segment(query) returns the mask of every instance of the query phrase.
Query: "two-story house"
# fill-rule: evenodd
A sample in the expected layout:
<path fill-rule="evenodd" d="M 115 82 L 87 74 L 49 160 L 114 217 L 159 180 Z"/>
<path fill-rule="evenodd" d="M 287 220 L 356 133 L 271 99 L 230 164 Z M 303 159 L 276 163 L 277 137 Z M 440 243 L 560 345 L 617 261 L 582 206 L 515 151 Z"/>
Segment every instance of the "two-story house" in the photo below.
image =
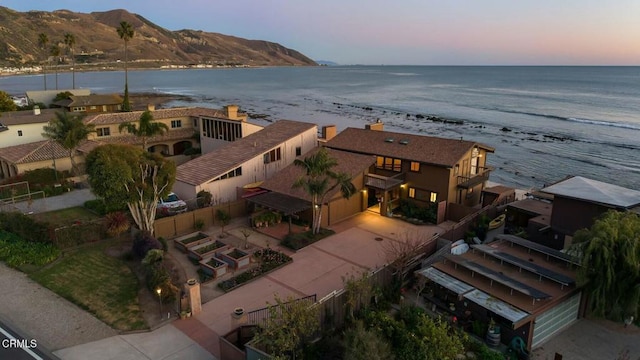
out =
<path fill-rule="evenodd" d="M 426 206 L 432 203 L 438 203 L 438 222 L 444 221 L 448 206 L 453 204 L 465 207 L 474 207 L 480 204 L 482 190 L 491 170 L 487 165 L 487 154 L 494 152 L 493 148 L 476 142 L 384 131 L 382 122 L 368 125 L 365 129 L 347 128 L 334 137 L 327 140 L 325 146 L 329 148 L 361 154 L 374 155 L 377 159 L 365 179 L 368 205 L 379 208 L 382 215 L 390 216 L 394 209 L 398 207 L 401 199 L 406 199 L 418 205 Z"/>
<path fill-rule="evenodd" d="M 211 193 L 213 197 L 213 203 L 221 203 L 236 200 L 243 186 L 266 180 L 282 169 L 293 162 L 296 157 L 312 149 L 317 144 L 317 128 L 316 124 L 287 120 L 280 120 L 259 131 L 231 142 L 213 151 L 178 166 L 176 178 L 173 191 L 184 199 L 194 199 L 199 191 L 205 190 Z"/>

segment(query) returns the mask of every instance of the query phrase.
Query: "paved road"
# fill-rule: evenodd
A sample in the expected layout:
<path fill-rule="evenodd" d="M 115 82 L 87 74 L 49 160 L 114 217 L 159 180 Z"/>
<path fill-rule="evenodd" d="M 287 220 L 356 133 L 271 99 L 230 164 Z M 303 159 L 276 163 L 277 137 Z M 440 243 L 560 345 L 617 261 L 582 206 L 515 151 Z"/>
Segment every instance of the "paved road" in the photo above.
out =
<path fill-rule="evenodd" d="M 25 360 L 50 360 L 58 359 L 44 354 L 49 352 L 43 348 L 42 345 L 38 344 L 37 339 L 27 337 L 23 337 L 19 335 L 5 324 L 0 321 L 0 359 Z"/>

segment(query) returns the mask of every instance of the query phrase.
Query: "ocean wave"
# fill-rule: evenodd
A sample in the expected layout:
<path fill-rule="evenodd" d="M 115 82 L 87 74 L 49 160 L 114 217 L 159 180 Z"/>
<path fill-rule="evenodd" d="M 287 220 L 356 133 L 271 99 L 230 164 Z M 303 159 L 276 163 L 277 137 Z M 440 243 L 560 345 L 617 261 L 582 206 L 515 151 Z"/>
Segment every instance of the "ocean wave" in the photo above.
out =
<path fill-rule="evenodd" d="M 414 76 L 421 75 L 417 73 L 405 72 L 391 72 L 390 75 L 401 76 Z"/>

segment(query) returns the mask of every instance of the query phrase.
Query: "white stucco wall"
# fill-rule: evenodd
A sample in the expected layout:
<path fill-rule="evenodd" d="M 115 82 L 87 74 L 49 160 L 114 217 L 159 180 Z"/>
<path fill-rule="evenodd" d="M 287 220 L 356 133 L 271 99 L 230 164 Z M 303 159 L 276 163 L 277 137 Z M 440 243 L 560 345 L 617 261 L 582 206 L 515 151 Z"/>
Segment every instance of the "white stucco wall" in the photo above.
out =
<path fill-rule="evenodd" d="M 13 125 L 8 125 L 8 130 L 0 132 L 0 148 L 24 144 L 40 141 L 46 139 L 42 136 L 43 128 L 48 122 L 43 122 L 41 123 L 37 123 Z M 22 131 L 22 136 L 18 136 L 18 130 Z M 0 122 L 2 122 L 1 117 Z"/>

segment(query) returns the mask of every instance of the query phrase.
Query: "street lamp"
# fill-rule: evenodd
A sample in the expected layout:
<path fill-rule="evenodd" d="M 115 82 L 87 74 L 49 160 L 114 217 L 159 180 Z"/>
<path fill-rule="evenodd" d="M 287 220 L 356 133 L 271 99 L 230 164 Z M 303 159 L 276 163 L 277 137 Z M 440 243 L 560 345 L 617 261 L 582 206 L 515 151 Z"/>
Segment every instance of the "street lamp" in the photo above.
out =
<path fill-rule="evenodd" d="M 158 294 L 160 306 L 160 314 L 162 318 L 162 300 L 161 296 L 162 290 L 159 286 L 156 290 L 157 295 Z"/>

